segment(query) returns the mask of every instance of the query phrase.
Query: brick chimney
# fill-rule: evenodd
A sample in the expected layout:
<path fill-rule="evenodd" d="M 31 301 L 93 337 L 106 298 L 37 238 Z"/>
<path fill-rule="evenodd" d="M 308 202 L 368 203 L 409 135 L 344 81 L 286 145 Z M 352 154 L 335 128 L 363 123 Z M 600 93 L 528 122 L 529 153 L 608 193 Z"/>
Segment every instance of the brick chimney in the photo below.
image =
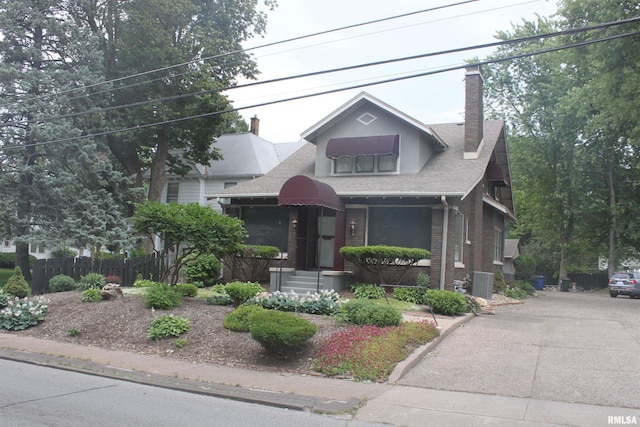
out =
<path fill-rule="evenodd" d="M 479 147 L 483 138 L 483 80 L 480 65 L 473 65 L 466 68 L 465 81 L 465 122 L 464 131 L 465 135 L 464 158 L 477 158 Z"/>
<path fill-rule="evenodd" d="M 250 132 L 256 135 L 257 137 L 259 134 L 259 124 L 260 120 L 256 117 L 258 116 L 255 116 L 250 119 Z"/>

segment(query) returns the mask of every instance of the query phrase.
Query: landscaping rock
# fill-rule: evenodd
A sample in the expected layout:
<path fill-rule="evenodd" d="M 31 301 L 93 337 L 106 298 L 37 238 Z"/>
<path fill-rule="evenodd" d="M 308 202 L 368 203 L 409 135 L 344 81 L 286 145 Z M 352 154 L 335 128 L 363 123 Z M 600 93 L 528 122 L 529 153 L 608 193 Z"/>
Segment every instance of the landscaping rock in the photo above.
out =
<path fill-rule="evenodd" d="M 110 300 L 121 298 L 123 297 L 123 292 L 119 285 L 112 283 L 108 283 L 102 288 L 101 293 L 103 299 Z"/>

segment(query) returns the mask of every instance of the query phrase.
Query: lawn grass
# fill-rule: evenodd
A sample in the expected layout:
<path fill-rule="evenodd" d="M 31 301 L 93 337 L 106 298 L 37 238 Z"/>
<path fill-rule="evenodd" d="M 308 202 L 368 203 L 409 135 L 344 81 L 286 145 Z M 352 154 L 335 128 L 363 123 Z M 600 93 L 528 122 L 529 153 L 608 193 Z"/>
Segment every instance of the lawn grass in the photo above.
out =
<path fill-rule="evenodd" d="M 4 286 L 9 278 L 9 277 L 13 275 L 14 271 L 14 269 L 12 269 L 0 268 L 0 287 Z"/>

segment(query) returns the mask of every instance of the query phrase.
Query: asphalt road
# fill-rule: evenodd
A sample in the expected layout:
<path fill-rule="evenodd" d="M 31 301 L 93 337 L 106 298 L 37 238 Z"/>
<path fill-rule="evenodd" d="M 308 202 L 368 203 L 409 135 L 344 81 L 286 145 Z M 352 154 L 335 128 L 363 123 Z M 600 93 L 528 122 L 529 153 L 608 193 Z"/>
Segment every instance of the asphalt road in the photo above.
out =
<path fill-rule="evenodd" d="M 538 298 L 528 298 L 524 304 L 497 307 L 495 315 L 483 315 L 473 319 L 454 331 L 420 362 L 400 379 L 399 384 L 432 389 L 478 393 L 500 396 L 523 397 L 543 400 L 640 409 L 640 300 L 632 300 L 627 297 L 610 298 L 608 293 L 596 293 L 540 291 Z"/>
<path fill-rule="evenodd" d="M 149 386 L 130 382 L 5 360 L 0 360 L 0 371 L 2 375 L 0 390 L 0 426 L 118 426 L 275 426 L 279 427 L 288 425 L 303 426 L 360 427 L 374 425 L 356 420 L 342 419 L 299 411 L 291 411 L 284 409 Z"/>

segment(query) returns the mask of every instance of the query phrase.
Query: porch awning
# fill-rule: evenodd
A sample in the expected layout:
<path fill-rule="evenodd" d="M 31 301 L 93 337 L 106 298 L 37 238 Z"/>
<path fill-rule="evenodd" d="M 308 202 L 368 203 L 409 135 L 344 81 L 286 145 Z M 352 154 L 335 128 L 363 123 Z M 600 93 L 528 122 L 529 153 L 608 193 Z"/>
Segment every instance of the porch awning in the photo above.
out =
<path fill-rule="evenodd" d="M 333 138 L 328 141 L 326 152 L 326 156 L 333 159 L 344 156 L 348 156 L 353 157 L 361 155 L 387 155 L 387 154 L 399 156 L 399 135 L 383 135 L 381 136 L 351 137 L 345 138 Z"/>
<path fill-rule="evenodd" d="M 344 205 L 331 186 L 302 175 L 297 175 L 287 180 L 282 187 L 279 193 L 278 200 L 278 205 L 301 206 L 318 206 L 325 207 L 339 211 L 344 211 Z"/>
<path fill-rule="evenodd" d="M 509 184 L 506 175 L 503 170 L 498 164 L 491 160 L 488 165 L 486 173 L 487 173 L 487 180 L 494 183 L 496 185 L 505 186 L 509 186 Z"/>

